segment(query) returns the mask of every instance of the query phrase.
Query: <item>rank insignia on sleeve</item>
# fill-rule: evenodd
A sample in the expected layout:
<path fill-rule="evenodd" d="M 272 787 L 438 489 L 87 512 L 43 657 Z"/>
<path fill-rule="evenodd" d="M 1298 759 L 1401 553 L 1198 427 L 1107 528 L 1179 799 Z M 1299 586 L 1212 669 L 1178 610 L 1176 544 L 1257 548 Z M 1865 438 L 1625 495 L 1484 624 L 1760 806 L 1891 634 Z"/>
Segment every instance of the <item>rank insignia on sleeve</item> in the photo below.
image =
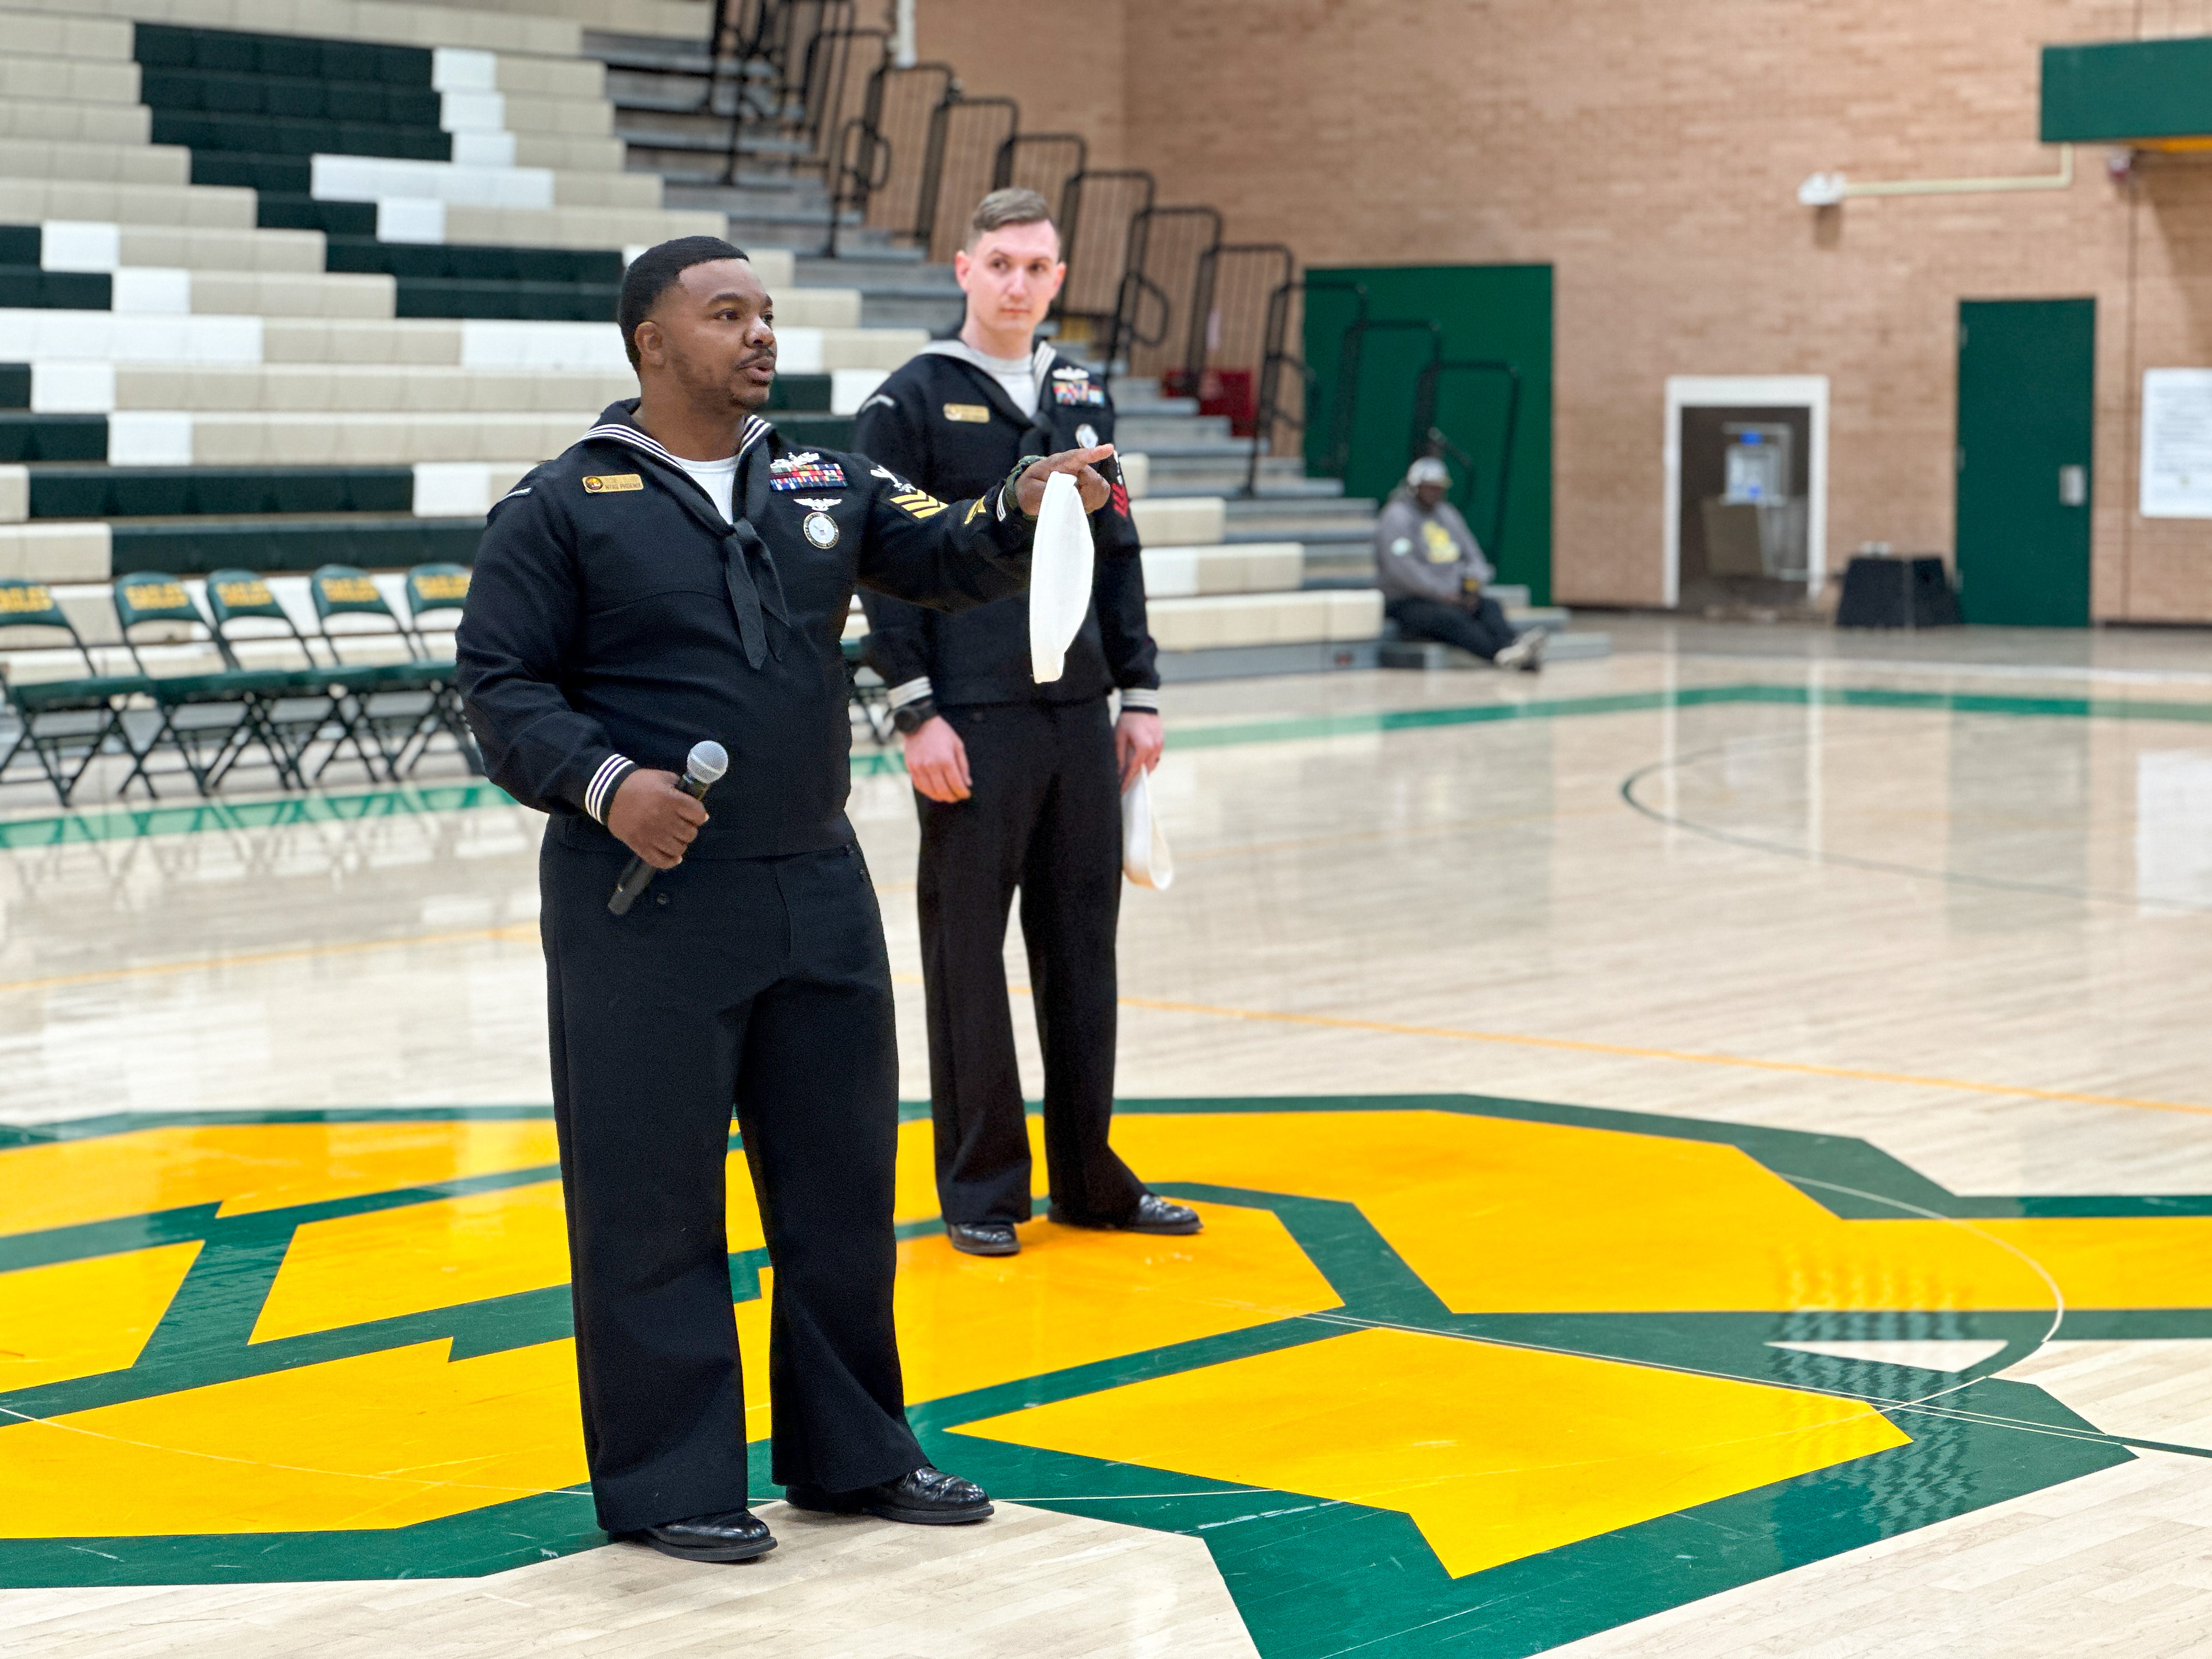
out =
<path fill-rule="evenodd" d="M 770 488 L 777 491 L 793 492 L 802 489 L 815 489 L 845 487 L 847 482 L 842 467 L 835 462 L 824 461 L 815 452 L 804 452 L 793 455 L 780 457 L 770 462 Z"/>
<path fill-rule="evenodd" d="M 963 525 L 973 522 L 975 519 L 983 514 L 986 509 L 986 500 L 979 497 L 972 504 L 963 521 Z"/>
<path fill-rule="evenodd" d="M 1106 401 L 1105 393 L 1101 388 L 1086 383 L 1055 381 L 1052 388 L 1056 402 L 1064 405 L 1084 406 L 1103 406 Z"/>
<path fill-rule="evenodd" d="M 944 417 L 950 422 L 960 422 L 987 423 L 990 418 L 990 410 L 987 405 L 972 404 L 946 403 L 941 406 Z"/>
<path fill-rule="evenodd" d="M 635 473 L 585 476 L 581 481 L 586 493 L 615 493 L 642 490 L 643 486 L 641 476 Z"/>
<path fill-rule="evenodd" d="M 890 501 L 918 520 L 926 520 L 947 510 L 947 504 L 919 489 L 910 489 L 890 495 Z"/>
<path fill-rule="evenodd" d="M 817 549 L 825 550 L 836 545 L 840 538 L 839 527 L 827 512 L 817 509 L 810 513 L 803 522 L 803 532 L 810 544 Z"/>

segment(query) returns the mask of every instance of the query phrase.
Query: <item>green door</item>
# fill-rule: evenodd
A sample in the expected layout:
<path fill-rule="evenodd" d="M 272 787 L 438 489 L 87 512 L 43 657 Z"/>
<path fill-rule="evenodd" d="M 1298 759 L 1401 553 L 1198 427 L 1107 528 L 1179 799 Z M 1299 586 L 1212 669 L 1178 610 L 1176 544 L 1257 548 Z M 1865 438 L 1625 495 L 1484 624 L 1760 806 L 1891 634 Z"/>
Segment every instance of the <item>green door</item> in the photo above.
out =
<path fill-rule="evenodd" d="M 1960 307 L 1955 514 L 1956 562 L 1963 615 L 1972 623 L 2081 628 L 2089 623 L 2090 471 L 2094 432 L 2095 301 L 1962 301 Z"/>

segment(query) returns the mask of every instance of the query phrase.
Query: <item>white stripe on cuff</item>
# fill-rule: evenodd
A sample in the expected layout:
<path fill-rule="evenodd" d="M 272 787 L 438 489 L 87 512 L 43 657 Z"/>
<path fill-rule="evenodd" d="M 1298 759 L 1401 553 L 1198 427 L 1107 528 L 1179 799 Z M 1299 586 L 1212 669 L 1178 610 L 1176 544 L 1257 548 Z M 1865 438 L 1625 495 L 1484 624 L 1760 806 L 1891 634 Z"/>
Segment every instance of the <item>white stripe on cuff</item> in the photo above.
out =
<path fill-rule="evenodd" d="M 1121 692 L 1121 706 L 1123 711 L 1158 713 L 1158 690 L 1150 688 L 1123 688 Z"/>
<path fill-rule="evenodd" d="M 890 708 L 895 710 L 916 702 L 931 698 L 933 695 L 932 682 L 928 677 L 923 675 L 890 690 L 888 696 Z"/>
<path fill-rule="evenodd" d="M 584 797 L 585 810 L 596 820 L 604 823 L 610 790 L 635 764 L 621 753 L 611 753 L 601 764 L 586 787 Z"/>

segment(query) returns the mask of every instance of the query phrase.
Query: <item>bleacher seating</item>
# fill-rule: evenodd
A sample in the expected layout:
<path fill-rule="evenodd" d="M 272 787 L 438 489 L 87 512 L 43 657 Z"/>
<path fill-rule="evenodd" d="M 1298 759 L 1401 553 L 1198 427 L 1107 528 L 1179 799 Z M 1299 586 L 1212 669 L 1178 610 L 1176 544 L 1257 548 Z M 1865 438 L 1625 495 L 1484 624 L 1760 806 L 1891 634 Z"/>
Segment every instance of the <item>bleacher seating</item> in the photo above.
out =
<path fill-rule="evenodd" d="M 327 647 L 307 573 L 351 566 L 404 617 L 406 570 L 470 562 L 487 506 L 635 386 L 610 318 L 624 260 L 650 241 L 732 226 L 720 209 L 668 209 L 657 173 L 626 171 L 600 62 L 581 55 L 582 26 L 696 39 L 707 8 L 688 0 L 520 0 L 463 7 L 368 0 L 0 0 L 12 51 L 0 64 L 0 576 L 44 586 L 82 636 L 83 663 L 0 634 L 0 668 L 25 685 L 64 678 L 276 671 L 268 641 L 168 638 L 151 617 L 128 649 L 112 599 L 114 579 L 152 573 L 178 581 L 215 623 L 207 578 L 244 570 L 262 580 L 289 632 Z M 1359 647 L 1370 660 L 1381 612 L 1371 592 L 1305 592 L 1305 550 L 1288 536 L 1256 541 L 1207 489 L 1228 447 L 1194 406 L 1132 381 L 1116 386 L 1132 410 L 1128 465 L 1158 635 L 1172 674 L 1291 665 L 1281 647 Z M 777 298 L 782 369 L 769 415 L 797 442 L 844 447 L 855 409 L 927 337 L 915 326 L 865 326 L 860 286 L 799 286 L 793 251 L 754 246 L 753 258 Z M 305 778 L 294 734 L 244 738 L 287 783 Z M 375 722 L 346 728 L 388 773 L 422 759 L 422 744 L 380 750 Z M 836 261 L 808 261 L 811 281 L 836 280 Z"/>

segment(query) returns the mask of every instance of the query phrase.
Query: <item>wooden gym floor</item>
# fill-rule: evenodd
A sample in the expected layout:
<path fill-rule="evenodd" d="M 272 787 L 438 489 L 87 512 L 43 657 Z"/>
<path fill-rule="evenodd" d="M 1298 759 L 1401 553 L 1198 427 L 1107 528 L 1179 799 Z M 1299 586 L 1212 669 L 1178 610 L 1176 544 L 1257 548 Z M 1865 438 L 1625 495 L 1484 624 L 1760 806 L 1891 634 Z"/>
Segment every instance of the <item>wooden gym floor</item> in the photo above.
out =
<path fill-rule="evenodd" d="M 2157 1655 L 2212 1651 L 2212 1106 L 2203 992 L 2212 967 L 2212 654 L 2197 637 L 1974 633 L 1867 639 L 1629 621 L 1613 659 L 1528 677 L 1358 674 L 1174 688 L 1160 795 L 1180 867 L 1172 891 L 1126 893 L 1119 1145 L 1154 1185 L 1206 1208 L 1204 1237 L 1153 1242 L 1032 1225 L 1010 1262 L 955 1257 L 935 1226 L 921 1109 L 903 1132 L 901 1310 L 913 1414 L 936 1459 L 1011 1499 L 987 1526 L 941 1531 L 793 1516 L 755 1479 L 784 1547 L 748 1567 L 687 1567 L 593 1532 L 576 1431 L 533 917 L 536 819 L 478 789 L 338 790 L 317 809 L 28 817 L 0 824 L 0 1646 L 12 1656 L 860 1655 L 863 1656 Z M 926 1094 L 906 788 L 864 758 L 854 799 L 900 975 L 904 1092 Z M 748 1202 L 732 1202 L 732 1273 L 760 1440 L 768 1269 Z"/>

